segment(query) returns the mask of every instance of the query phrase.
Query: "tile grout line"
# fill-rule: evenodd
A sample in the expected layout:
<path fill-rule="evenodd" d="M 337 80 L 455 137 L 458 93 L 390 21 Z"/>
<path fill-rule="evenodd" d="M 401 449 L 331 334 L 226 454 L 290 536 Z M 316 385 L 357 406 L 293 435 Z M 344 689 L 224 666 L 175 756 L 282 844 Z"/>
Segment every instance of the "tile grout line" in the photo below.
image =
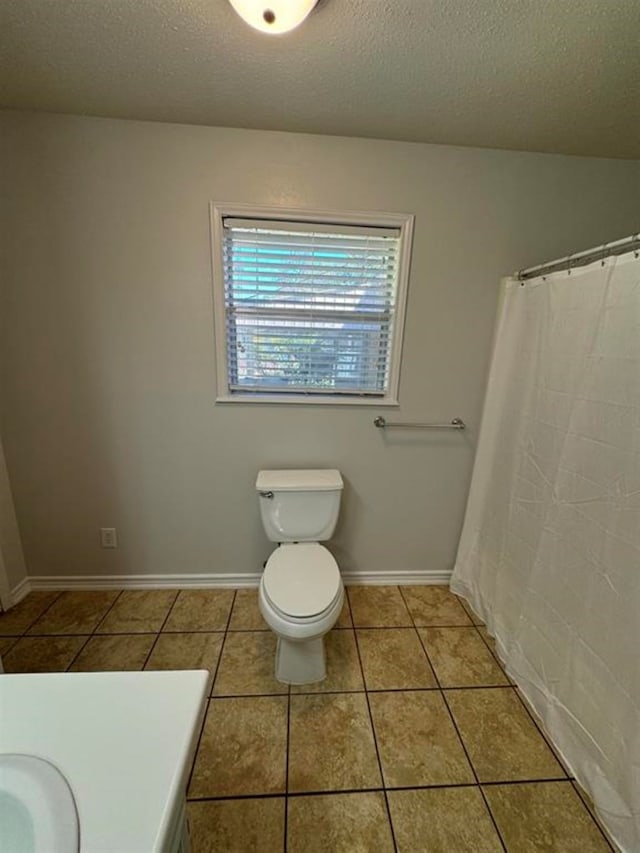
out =
<path fill-rule="evenodd" d="M 514 780 L 509 782 L 493 783 L 483 783 L 484 785 L 501 784 L 519 784 L 524 781 L 549 782 L 567 781 L 576 789 L 576 780 L 564 765 L 564 763 L 556 754 L 552 739 L 547 734 L 529 706 L 517 685 L 510 678 L 503 663 L 494 647 L 489 643 L 480 628 L 484 627 L 486 632 L 486 624 L 476 622 L 473 614 L 468 612 L 467 607 L 462 606 L 468 614 L 478 635 L 509 680 L 508 687 L 515 691 L 517 697 L 537 730 L 545 742 L 565 775 L 562 779 L 551 778 L 540 780 Z M 599 831 L 612 851 L 615 851 L 604 830 L 583 799 L 577 791 L 580 801 L 588 813 L 590 818 L 596 825 Z"/>
<path fill-rule="evenodd" d="M 568 781 L 575 788 L 577 781 L 575 777 L 571 775 L 568 769 L 564 766 L 564 762 L 556 755 L 552 740 L 546 733 L 529 707 L 527 702 L 516 684 L 509 685 L 515 692 L 521 704 L 538 731 L 547 744 L 555 759 L 565 775 L 562 781 Z M 590 818 L 595 824 L 612 851 L 616 851 L 599 822 L 586 804 L 579 792 L 576 792 Z M 550 779 L 545 781 L 558 781 Z"/>
<path fill-rule="evenodd" d="M 545 742 L 568 779 L 572 780 L 573 778 L 565 767 L 562 761 L 556 756 L 555 749 L 553 742 L 534 715 L 521 694 L 517 684 L 513 683 L 509 676 L 503 663 L 496 652 L 487 641 L 483 634 L 479 629 L 483 626 L 486 631 L 486 625 L 480 626 L 474 622 L 473 626 L 483 642 L 495 659 L 509 681 L 508 686 L 515 691 L 517 698 L 524 708 L 535 727 Z"/>
<path fill-rule="evenodd" d="M 528 705 L 516 683 L 510 685 L 531 721 L 547 745 L 552 754 L 564 773 L 567 779 L 571 780 L 575 779 L 569 772 L 564 763 L 556 754 L 555 750 L 557 749 L 548 735 Z"/>
<path fill-rule="evenodd" d="M 187 633 L 192 634 L 222 634 L 226 633 L 224 629 L 218 629 L 212 630 L 206 629 L 195 629 L 191 628 L 185 629 L 172 629 L 164 627 L 161 633 L 164 635 L 181 634 Z M 253 631 L 248 631 L 244 633 L 266 633 L 266 631 L 256 629 Z M 229 633 L 239 633 L 241 632 L 232 630 Z M 131 633 L 129 632 L 119 632 L 122 633 Z M 154 632 L 145 632 L 148 633 L 156 633 Z"/>
<path fill-rule="evenodd" d="M 463 628 L 466 629 L 478 628 L 473 624 L 449 624 L 427 625 L 421 625 L 414 622 L 391 625 L 372 625 L 362 624 L 350 626 L 345 626 L 337 627 L 331 630 L 347 630 L 352 627 L 357 630 L 378 631 L 389 631 L 394 630 L 416 628 L 441 628 L 450 629 L 454 628 L 459 629 Z"/>
<path fill-rule="evenodd" d="M 8 643 L 8 646 L 4 650 L 0 656 L 4 655 L 5 657 L 14 648 L 21 638 L 22 637 L 16 636 L 13 637 L 7 636 L 0 637 L 0 641 L 4 641 Z"/>
<path fill-rule="evenodd" d="M 27 634 L 23 637 L 4 637 L 0 634 L 0 639 L 11 640 L 28 640 L 32 637 L 67 637 L 83 637 L 95 635 L 97 637 L 153 637 L 161 631 L 102 631 L 99 634 L 95 628 L 91 631 L 84 631 L 80 634 L 72 634 L 59 632 L 46 634 Z M 165 636 L 173 634 L 224 634 L 224 631 L 195 631 L 185 630 L 183 631 L 162 631 Z M 121 592 L 139 592 L 143 590 L 123 590 Z M 110 610 L 113 605 L 109 605 Z"/>
<path fill-rule="evenodd" d="M 427 687 L 385 688 L 377 688 L 333 690 L 297 691 L 290 695 L 295 696 L 349 695 L 385 693 L 404 693 L 449 691 L 506 690 L 512 689 L 512 685 L 475 685 L 471 686 L 454 686 L 441 688 L 437 686 Z M 264 693 L 234 693 L 212 694 L 210 699 L 249 698 L 284 697 L 288 692 L 284 690 L 280 692 Z M 130 636 L 144 636 L 139 634 Z M 166 636 L 166 631 L 162 636 Z"/>
<path fill-rule="evenodd" d="M 12 635 L 0 635 L 0 639 L 5 639 L 13 640 L 12 644 L 8 650 L 4 654 L 8 654 L 17 644 L 21 640 L 28 637 L 27 635 L 29 630 L 46 614 L 62 595 L 64 591 L 60 591 L 53 599 L 32 621 L 28 623 L 22 632 Z M 11 611 L 2 611 L 2 613 L 8 613 Z M 23 601 L 25 601 L 28 596 L 24 597 Z"/>
<path fill-rule="evenodd" d="M 64 591 L 60 591 L 54 598 L 48 606 L 26 627 L 24 631 L 20 636 L 20 638 L 26 637 L 28 632 L 53 606 L 59 599 L 63 594 Z"/>
<path fill-rule="evenodd" d="M 226 622 L 225 630 L 218 657 L 209 692 L 206 698 L 206 706 L 204 710 L 202 722 L 196 745 L 186 786 L 185 787 L 185 799 L 189 800 L 188 794 L 192 779 L 208 714 L 210 708 L 211 698 L 221 661 L 230 622 L 238 590 L 234 590 L 234 592 Z"/>
<path fill-rule="evenodd" d="M 485 787 L 514 786 L 520 786 L 534 784 L 556 784 L 563 785 L 572 784 L 570 780 L 563 778 L 545 778 L 533 780 L 503 780 L 478 783 L 474 782 L 456 783 L 441 783 L 428 785 L 384 786 L 369 788 L 323 789 L 290 792 L 287 796 L 289 799 L 296 798 L 375 793 L 415 791 L 468 788 L 473 789 Z M 233 794 L 225 795 L 190 797 L 188 802 L 198 802 L 240 800 L 281 799 L 285 798 L 282 792 L 269 793 Z"/>
<path fill-rule="evenodd" d="M 516 695 L 536 729 L 543 739 L 561 768 L 565 774 L 565 777 L 570 780 L 574 779 L 562 762 L 556 754 L 552 739 L 548 735 L 535 717 L 521 694 L 517 684 L 513 683 L 504 665 L 496 651 L 486 639 L 480 629 L 482 627 L 486 628 L 485 624 L 479 625 L 473 622 L 473 627 L 475 628 L 478 635 L 500 667 L 509 681 L 508 687 L 515 691 Z"/>
<path fill-rule="evenodd" d="M 281 693 L 212 693 L 207 698 L 214 702 L 218 702 L 224 699 L 286 699 L 287 693 L 284 689 Z M 324 696 L 324 693 L 302 693 L 294 695 L 307 696 Z"/>
<path fill-rule="evenodd" d="M 270 631 L 270 629 L 256 628 L 229 628 L 228 633 L 234 635 L 232 634 L 247 633 L 257 633 L 268 634 Z"/>
<path fill-rule="evenodd" d="M 213 691 L 221 663 L 224 647 L 229 630 L 229 627 L 236 600 L 237 590 L 234 590 L 234 594 L 231 603 L 222 640 L 217 662 L 213 675 L 209 699 L 212 698 Z"/>
<path fill-rule="evenodd" d="M 161 635 L 164 627 L 169 619 L 172 611 L 176 603 L 181 591 L 179 588 L 157 632 L 155 632 L 155 639 L 152 644 L 143 664 L 140 671 L 144 671 L 151 657 Z"/>
<path fill-rule="evenodd" d="M 186 629 L 182 630 L 163 630 L 162 632 L 153 630 L 140 631 L 131 629 L 126 631 L 102 631 L 98 633 L 94 630 L 77 633 L 62 632 L 50 633 L 36 633 L 23 636 L 6 636 L 0 635 L 0 640 L 14 640 L 36 638 L 49 638 L 86 636 L 95 634 L 96 637 L 129 636 L 141 637 L 146 636 L 154 636 L 160 632 L 164 636 L 169 636 L 183 634 L 199 634 L 204 635 L 215 634 L 222 635 L 226 633 L 223 629 L 211 630 L 205 630 L 201 629 L 197 630 Z M 260 631 L 247 631 L 246 633 L 267 633 Z M 240 632 L 229 631 L 232 635 Z M 124 589 L 122 592 L 129 591 Z"/>
<path fill-rule="evenodd" d="M 245 801 L 273 799 L 297 799 L 309 797 L 322 797 L 326 796 L 360 794 L 377 793 L 384 793 L 384 787 L 377 787 L 375 788 L 356 788 L 333 790 L 316 790 L 292 792 L 286 796 L 281 792 L 254 794 L 238 794 L 240 793 L 226 795 L 193 797 L 189 798 L 189 802 L 212 802 Z"/>
<path fill-rule="evenodd" d="M 120 590 L 101 618 L 99 618 L 96 624 L 91 632 L 67 666 L 64 672 L 68 672 L 84 650 L 90 641 L 95 635 L 98 627 L 104 620 L 108 614 L 113 609 L 123 592 L 123 590 Z M 48 635 L 51 636 L 67 636 L 65 635 Z M 77 635 L 67 635 L 70 636 L 79 636 Z"/>
<path fill-rule="evenodd" d="M 587 812 L 592 821 L 596 824 L 597 828 L 612 852 L 615 853 L 615 848 L 597 817 L 592 811 L 581 792 L 579 784 L 574 778 L 570 782 L 575 792 L 583 807 Z"/>
<path fill-rule="evenodd" d="M 486 625 L 480 625 L 473 623 L 473 627 L 483 643 L 499 666 L 504 673 L 507 678 L 509 678 L 503 663 L 500 659 L 495 650 L 487 640 L 480 629 L 482 627 L 486 629 Z"/>
<path fill-rule="evenodd" d="M 292 792 L 288 795 L 287 799 L 296 799 L 310 797 L 319 797 L 377 793 L 384 794 L 385 790 L 383 786 L 371 788 L 355 788 L 320 790 L 313 790 Z M 262 794 L 235 794 L 215 796 L 190 797 L 189 802 L 210 802 L 244 800 L 283 799 L 283 793 L 264 793 Z M 413 787 L 392 787 L 386 790 L 393 791 L 424 790 L 430 788 L 459 788 L 464 787 L 473 788 L 478 787 L 473 783 L 462 784 Z"/>
<path fill-rule="evenodd" d="M 512 689 L 512 685 L 507 683 L 508 684 L 487 684 L 465 685 L 458 685 L 452 684 L 440 688 L 444 691 L 453 691 L 468 690 L 472 691 L 479 690 L 507 690 Z"/>
<path fill-rule="evenodd" d="M 492 780 L 478 783 L 482 787 L 521 785 L 534 785 L 542 783 L 558 783 L 560 784 L 571 783 L 566 777 L 543 777 L 545 778 L 525 779 L 510 779 Z"/>
<path fill-rule="evenodd" d="M 291 702 L 291 686 L 289 683 L 287 697 L 287 721 L 286 744 L 285 767 L 285 786 L 284 809 L 284 837 L 283 841 L 284 847 L 284 853 L 287 853 L 288 845 L 288 810 L 289 788 L 289 765 L 290 743 L 290 724 Z M 275 661 L 274 668 L 275 670 Z"/>
<path fill-rule="evenodd" d="M 398 846 L 396 840 L 395 834 L 384 776 L 384 771 L 378 745 L 376 732 L 367 689 L 366 684 L 366 678 L 359 647 L 357 631 L 356 632 L 348 590 L 345 589 L 345 593 L 348 604 L 351 621 L 354 627 L 353 632 L 360 669 L 360 672 L 364 687 L 364 692 L 369 718 L 382 786 L 385 805 L 394 851 L 398 853 Z"/>
<path fill-rule="evenodd" d="M 98 621 L 92 632 L 92 635 L 97 633 L 98 629 L 102 624 L 105 620 L 108 615 L 122 596 L 125 590 L 121 588 L 110 606 L 103 615 Z"/>
<path fill-rule="evenodd" d="M 417 628 L 412 614 L 400 587 L 400 594 L 408 611 L 422 647 L 432 669 L 442 698 L 457 736 L 461 745 L 481 796 L 504 852 L 507 853 L 507 847 L 505 842 L 499 829 L 481 785 L 477 774 L 450 707 L 447 701 L 444 690 L 442 689 L 439 678 L 433 665 L 422 637 Z"/>
<path fill-rule="evenodd" d="M 495 650 L 487 640 L 480 629 L 481 627 L 486 629 L 486 625 L 473 623 L 473 627 L 480 638 L 508 680 L 509 684 L 504 686 L 515 686 L 512 682 L 507 672 L 504 664 Z"/>
<path fill-rule="evenodd" d="M 287 721 L 286 744 L 285 782 L 284 811 L 283 843 L 284 853 L 287 853 L 288 847 L 288 814 L 289 792 L 289 767 L 290 745 L 290 722 L 291 708 L 292 686 L 289 683 L 287 693 Z M 274 659 L 273 666 L 275 675 L 276 662 Z"/>
<path fill-rule="evenodd" d="M 570 781 L 574 779 L 565 767 L 563 761 L 555 753 L 556 748 L 551 739 L 547 734 L 528 706 L 517 685 L 512 683 L 510 686 L 515 693 L 520 703 L 523 707 L 528 716 L 543 739 L 553 756 L 565 775 Z"/>

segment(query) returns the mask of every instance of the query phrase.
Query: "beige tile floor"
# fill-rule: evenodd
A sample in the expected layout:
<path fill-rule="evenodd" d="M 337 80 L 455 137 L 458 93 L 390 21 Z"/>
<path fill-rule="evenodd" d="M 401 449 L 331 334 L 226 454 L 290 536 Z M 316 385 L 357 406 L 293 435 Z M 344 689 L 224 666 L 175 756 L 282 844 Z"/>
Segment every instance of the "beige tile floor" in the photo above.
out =
<path fill-rule="evenodd" d="M 351 587 L 337 626 L 327 637 L 328 677 L 322 684 L 290 689 L 273 678 L 275 639 L 259 615 L 256 590 L 182 590 L 33 593 L 0 620 L 0 649 L 7 672 L 85 671 L 204 668 L 211 672 L 210 699 L 189 783 L 189 812 L 194 852 L 383 853 L 467 853 L 539 853 L 591 853 L 612 850 L 591 813 L 495 657 L 491 638 L 472 612 L 445 587 Z"/>

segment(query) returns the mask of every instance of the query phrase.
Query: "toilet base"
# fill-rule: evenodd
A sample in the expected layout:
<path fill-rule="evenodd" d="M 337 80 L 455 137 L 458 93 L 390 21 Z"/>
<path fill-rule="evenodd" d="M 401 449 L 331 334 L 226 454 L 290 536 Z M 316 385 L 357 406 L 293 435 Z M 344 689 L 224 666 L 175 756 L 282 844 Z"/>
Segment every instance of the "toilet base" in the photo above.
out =
<path fill-rule="evenodd" d="M 310 640 L 300 641 L 291 641 L 278 636 L 277 643 L 275 673 L 276 679 L 282 683 L 296 685 L 310 684 L 324 680 L 326 676 L 326 662 L 323 635 Z"/>

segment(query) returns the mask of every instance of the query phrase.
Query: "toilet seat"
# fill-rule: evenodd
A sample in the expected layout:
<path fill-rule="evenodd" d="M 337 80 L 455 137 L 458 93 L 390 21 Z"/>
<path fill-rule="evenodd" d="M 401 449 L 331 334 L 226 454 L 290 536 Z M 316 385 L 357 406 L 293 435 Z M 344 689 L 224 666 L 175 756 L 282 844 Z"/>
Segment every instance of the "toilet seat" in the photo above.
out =
<path fill-rule="evenodd" d="M 335 604 L 336 600 L 342 596 L 342 585 L 340 573 L 337 563 L 329 551 L 317 542 L 307 543 L 284 544 L 277 548 L 268 560 L 263 575 L 261 585 L 268 603 L 282 618 L 298 622 L 306 622 L 320 617 Z"/>

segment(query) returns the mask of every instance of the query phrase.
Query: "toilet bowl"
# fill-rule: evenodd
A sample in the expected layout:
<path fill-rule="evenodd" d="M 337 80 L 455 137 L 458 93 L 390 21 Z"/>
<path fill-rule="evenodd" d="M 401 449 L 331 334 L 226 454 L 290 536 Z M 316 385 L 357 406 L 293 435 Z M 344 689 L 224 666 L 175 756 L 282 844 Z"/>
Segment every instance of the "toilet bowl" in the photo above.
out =
<path fill-rule="evenodd" d="M 336 623 L 344 603 L 344 589 L 338 566 L 330 552 L 317 542 L 280 545 L 267 562 L 259 587 L 259 606 L 264 619 L 277 636 L 275 673 L 278 680 L 290 684 L 305 684 L 323 680 L 326 675 L 324 636 Z"/>
<path fill-rule="evenodd" d="M 279 544 L 266 562 L 259 589 L 259 606 L 264 619 L 277 636 L 275 675 L 279 681 L 289 684 L 305 684 L 320 681 L 326 677 L 324 636 L 336 623 L 344 603 L 344 589 L 338 565 L 329 550 L 320 543 L 329 539 L 335 529 L 343 484 L 338 470 L 295 470 L 261 471 L 256 482 L 263 524 L 268 537 Z"/>

